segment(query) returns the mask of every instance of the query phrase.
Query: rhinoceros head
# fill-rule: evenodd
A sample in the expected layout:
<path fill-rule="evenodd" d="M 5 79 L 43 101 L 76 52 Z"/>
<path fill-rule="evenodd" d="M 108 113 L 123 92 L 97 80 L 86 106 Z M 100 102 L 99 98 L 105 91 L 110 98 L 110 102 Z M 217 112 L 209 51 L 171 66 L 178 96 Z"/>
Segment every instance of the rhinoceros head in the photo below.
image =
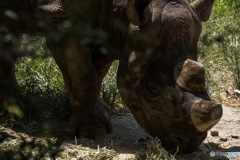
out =
<path fill-rule="evenodd" d="M 128 56 L 121 58 L 118 73 L 118 87 L 122 97 L 125 102 L 130 109 L 140 126 L 153 137 L 159 137 L 164 147 L 169 150 L 173 150 L 177 148 L 184 152 L 191 152 L 197 149 L 198 147 L 206 137 L 207 131 L 219 121 L 222 115 L 222 106 L 210 99 L 207 88 L 205 77 L 205 71 L 203 65 L 196 61 L 197 57 L 197 43 L 201 30 L 201 21 L 205 21 L 209 18 L 213 0 L 197 0 L 190 4 L 185 0 L 129 0 L 128 5 L 128 16 L 133 30 L 130 38 L 133 44 L 133 52 Z"/>

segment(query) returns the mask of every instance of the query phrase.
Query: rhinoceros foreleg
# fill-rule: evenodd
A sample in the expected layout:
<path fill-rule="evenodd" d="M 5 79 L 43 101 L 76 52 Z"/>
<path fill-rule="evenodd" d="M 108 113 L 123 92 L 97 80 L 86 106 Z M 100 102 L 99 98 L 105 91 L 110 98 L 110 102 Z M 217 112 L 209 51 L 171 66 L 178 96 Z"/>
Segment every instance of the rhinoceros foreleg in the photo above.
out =
<path fill-rule="evenodd" d="M 72 109 L 72 113 L 68 124 L 67 131 L 73 136 L 83 136 L 89 138 L 95 138 L 99 136 L 103 135 L 111 131 L 111 126 L 109 110 L 106 104 L 100 101 L 99 94 L 101 82 L 106 72 L 106 71 L 100 74 L 100 70 L 93 64 L 92 55 L 88 47 L 83 45 L 79 44 L 77 40 L 68 37 L 56 42 L 47 39 L 48 46 L 52 54 L 62 73 L 63 77 L 69 96 Z"/>

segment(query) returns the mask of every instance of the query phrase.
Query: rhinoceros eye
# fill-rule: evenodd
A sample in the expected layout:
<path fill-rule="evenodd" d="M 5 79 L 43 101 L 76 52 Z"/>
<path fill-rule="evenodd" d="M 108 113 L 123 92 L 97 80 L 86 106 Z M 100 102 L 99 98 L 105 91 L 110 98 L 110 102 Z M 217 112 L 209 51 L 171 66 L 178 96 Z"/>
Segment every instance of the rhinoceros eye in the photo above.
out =
<path fill-rule="evenodd" d="M 157 94 L 159 92 L 158 89 L 158 85 L 154 82 L 149 82 L 148 87 L 148 88 L 150 92 L 150 93 L 155 94 Z"/>
<path fill-rule="evenodd" d="M 157 85 L 157 83 L 153 82 L 148 82 L 145 87 L 145 91 L 144 93 L 145 99 L 149 102 L 154 102 L 159 100 L 159 91 Z"/>

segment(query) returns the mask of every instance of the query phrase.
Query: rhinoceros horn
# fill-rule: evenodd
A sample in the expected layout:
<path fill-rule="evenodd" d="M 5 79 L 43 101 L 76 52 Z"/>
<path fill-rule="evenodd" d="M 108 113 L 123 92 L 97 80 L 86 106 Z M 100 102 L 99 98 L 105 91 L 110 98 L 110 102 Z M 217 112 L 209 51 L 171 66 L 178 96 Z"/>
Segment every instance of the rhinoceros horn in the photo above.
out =
<path fill-rule="evenodd" d="M 149 4 L 151 0 L 128 0 L 127 8 L 127 12 L 128 18 L 131 23 L 131 24 L 135 25 L 139 25 L 140 26 L 146 24 L 151 17 L 151 12 Z"/>
<path fill-rule="evenodd" d="M 185 104 L 189 107 L 190 115 L 192 121 L 197 130 L 201 132 L 204 132 L 208 130 L 216 124 L 220 119 L 222 115 L 222 108 L 221 104 L 217 103 L 214 101 L 210 100 L 210 97 L 206 96 L 207 92 L 207 89 L 205 81 L 205 71 L 203 66 L 201 63 L 194 61 L 190 59 L 188 59 L 181 63 L 177 64 L 174 69 L 174 72 L 177 85 L 183 90 L 188 92 L 184 92 L 185 100 Z M 199 92 L 203 93 L 203 94 L 206 99 L 200 98 L 189 92 L 195 92 L 193 93 Z"/>
<path fill-rule="evenodd" d="M 192 92 L 206 92 L 207 89 L 205 81 L 205 70 L 202 64 L 198 62 L 188 59 L 183 62 L 185 63 L 175 66 L 175 76 L 177 85 L 184 90 Z M 181 67 L 182 65 L 182 69 Z"/>
<path fill-rule="evenodd" d="M 214 0 L 197 0 L 192 3 L 191 4 L 192 8 L 194 8 L 194 10 L 195 10 L 197 14 L 199 19 L 202 21 L 204 21 L 204 22 L 208 20 L 210 16 L 212 7 L 213 5 Z"/>

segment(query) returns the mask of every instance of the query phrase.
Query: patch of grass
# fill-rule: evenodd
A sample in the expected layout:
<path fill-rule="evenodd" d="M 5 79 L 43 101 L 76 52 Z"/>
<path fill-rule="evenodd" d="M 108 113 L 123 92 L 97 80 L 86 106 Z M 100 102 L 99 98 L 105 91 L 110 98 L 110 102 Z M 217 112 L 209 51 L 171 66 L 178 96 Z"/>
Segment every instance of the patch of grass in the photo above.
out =
<path fill-rule="evenodd" d="M 161 143 L 159 139 L 154 139 L 147 141 L 146 145 L 142 148 L 141 152 L 137 153 L 136 155 L 136 159 L 141 160 L 166 160 L 164 159 L 171 160 L 175 160 L 174 156 L 167 152 L 161 145 Z"/>
<path fill-rule="evenodd" d="M 23 111 L 23 112 L 29 114 L 24 117 L 30 118 L 30 113 L 35 113 L 44 114 L 44 118 L 47 118 L 51 116 L 57 116 L 60 114 L 69 112 L 68 107 L 67 109 L 68 104 L 68 100 L 61 73 L 52 57 L 49 57 L 50 55 L 48 51 L 45 47 L 45 43 L 43 39 L 38 37 L 24 37 L 27 39 L 23 39 L 22 48 L 34 53 L 34 55 L 25 57 L 19 59 L 16 65 L 16 78 L 21 89 L 22 98 L 21 99 L 20 107 Z M 26 42 L 30 41 L 30 45 Z"/>
<path fill-rule="evenodd" d="M 114 61 L 108 72 L 105 77 L 102 83 L 101 94 L 101 96 L 104 102 L 105 102 L 114 110 L 126 110 L 126 108 L 123 101 L 122 100 L 120 96 L 120 94 L 117 87 L 117 77 L 118 61 Z"/>
<path fill-rule="evenodd" d="M 225 17 L 226 15 L 226 14 L 234 12 L 235 13 L 239 12 L 240 2 L 239 0 L 226 0 L 228 1 L 222 0 L 215 0 L 214 5 L 212 11 L 212 15 L 214 19 L 217 18 L 221 17 Z"/>
<path fill-rule="evenodd" d="M 205 66 L 207 71 L 207 78 L 209 83 L 210 91 L 214 98 L 220 99 L 223 97 L 226 90 L 240 89 L 240 43 L 240 30 L 239 26 L 240 20 L 240 13 L 236 12 L 235 5 L 231 6 L 228 6 L 228 11 L 222 10 L 213 9 L 213 14 L 210 20 L 203 24 L 203 30 L 202 35 L 199 42 L 200 60 Z M 217 0 L 216 8 L 225 4 L 219 4 Z M 222 15 L 219 14 L 220 10 Z"/>

